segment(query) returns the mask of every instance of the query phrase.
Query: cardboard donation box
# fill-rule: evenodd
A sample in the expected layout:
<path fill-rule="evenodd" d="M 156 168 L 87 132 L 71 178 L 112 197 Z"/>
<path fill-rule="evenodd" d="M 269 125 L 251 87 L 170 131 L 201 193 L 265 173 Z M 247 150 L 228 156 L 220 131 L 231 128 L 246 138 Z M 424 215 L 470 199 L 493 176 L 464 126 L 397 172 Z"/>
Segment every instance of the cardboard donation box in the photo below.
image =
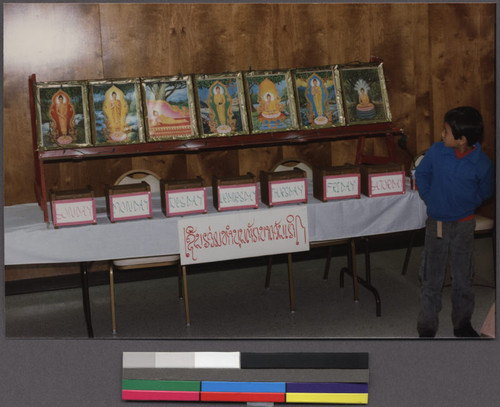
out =
<path fill-rule="evenodd" d="M 220 211 L 239 209 L 258 208 L 259 206 L 259 197 L 258 186 L 255 175 L 249 172 L 245 175 L 236 177 L 227 178 L 214 176 L 212 181 L 213 199 L 215 208 Z"/>
<path fill-rule="evenodd" d="M 363 194 L 369 197 L 373 197 L 404 194 L 405 192 L 405 173 L 403 164 L 391 163 L 380 165 L 361 165 L 362 191 Z"/>
<path fill-rule="evenodd" d="M 186 214 L 207 213 L 207 194 L 204 179 L 199 176 L 197 178 L 182 180 L 161 180 L 161 198 L 162 210 L 166 217 L 188 215 Z"/>
<path fill-rule="evenodd" d="M 152 218 L 152 205 L 150 185 L 143 181 L 139 183 L 124 185 L 115 185 L 106 187 L 106 204 L 108 216 L 111 222 L 149 218 Z"/>
<path fill-rule="evenodd" d="M 94 193 L 90 186 L 85 189 L 62 191 L 55 191 L 51 192 L 51 209 L 53 225 L 56 229 L 62 226 L 68 226 L 92 224 L 96 224 L 96 207 Z"/>
<path fill-rule="evenodd" d="M 269 206 L 294 203 L 306 203 L 308 198 L 307 189 L 307 179 L 305 171 L 298 168 L 288 171 L 270 172 L 260 171 L 260 181 L 262 202 Z"/>
<path fill-rule="evenodd" d="M 361 178 L 359 166 L 347 164 L 343 166 L 327 167 L 323 168 L 313 167 L 313 194 L 316 199 L 325 202 L 329 200 L 344 199 L 356 199 L 360 198 L 361 190 Z"/>

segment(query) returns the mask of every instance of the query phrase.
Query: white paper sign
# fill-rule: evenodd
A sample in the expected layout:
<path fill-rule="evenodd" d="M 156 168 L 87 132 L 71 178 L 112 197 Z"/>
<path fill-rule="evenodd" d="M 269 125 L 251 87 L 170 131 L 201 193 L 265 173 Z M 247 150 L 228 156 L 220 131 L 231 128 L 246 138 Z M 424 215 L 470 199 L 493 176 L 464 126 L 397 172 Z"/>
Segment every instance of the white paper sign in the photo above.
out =
<path fill-rule="evenodd" d="M 53 223 L 55 227 L 88 224 L 96 224 L 96 213 L 95 198 L 84 198 L 82 199 L 72 199 L 56 201 L 52 201 L 52 207 Z"/>
<path fill-rule="evenodd" d="M 218 211 L 235 209 L 258 208 L 259 202 L 257 183 L 253 184 L 230 185 L 226 186 L 218 186 Z"/>
<path fill-rule="evenodd" d="M 405 175 L 403 171 L 398 172 L 379 174 L 373 174 L 369 175 L 369 197 L 403 194 L 405 193 Z"/>
<path fill-rule="evenodd" d="M 333 175 L 324 177 L 324 195 L 327 200 L 351 198 L 360 198 L 360 174 L 344 174 L 342 175 Z"/>
<path fill-rule="evenodd" d="M 290 203 L 307 202 L 307 186 L 306 179 L 297 179 L 293 180 L 287 180 L 273 181 L 269 182 L 269 194 L 270 200 L 269 204 L 273 205 Z"/>
<path fill-rule="evenodd" d="M 146 218 L 152 217 L 152 211 L 151 192 L 142 192 L 114 195 L 110 195 L 110 219 L 112 222 L 120 220 L 128 220 Z"/>
<path fill-rule="evenodd" d="M 257 211 L 249 211 L 220 215 L 211 215 L 200 217 L 183 218 L 178 221 L 178 230 L 181 264 L 193 264 L 224 260 L 309 250 L 309 240 L 307 210 L 306 206 L 290 206 L 279 208 L 264 209 Z"/>
<path fill-rule="evenodd" d="M 206 187 L 201 188 L 197 188 L 178 190 L 169 190 L 165 191 L 166 209 L 166 216 L 179 216 L 188 214 L 201 213 L 207 212 L 207 202 Z"/>

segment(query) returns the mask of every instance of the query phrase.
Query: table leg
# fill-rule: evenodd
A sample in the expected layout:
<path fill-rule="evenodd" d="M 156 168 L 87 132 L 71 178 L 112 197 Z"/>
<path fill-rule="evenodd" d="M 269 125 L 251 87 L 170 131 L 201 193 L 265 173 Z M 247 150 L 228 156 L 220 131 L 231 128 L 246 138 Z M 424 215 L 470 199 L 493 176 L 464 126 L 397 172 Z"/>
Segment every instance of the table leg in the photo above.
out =
<path fill-rule="evenodd" d="M 183 282 L 184 298 L 185 307 L 186 321 L 186 326 L 190 326 L 190 318 L 189 307 L 188 294 L 187 281 L 186 270 L 186 266 L 182 266 L 182 278 Z"/>
<path fill-rule="evenodd" d="M 288 255 L 288 271 L 289 287 L 290 305 L 290 309 L 293 314 L 295 311 L 294 287 L 293 275 L 292 264 L 292 255 L 290 252 Z"/>
<path fill-rule="evenodd" d="M 88 335 L 89 339 L 94 337 L 92 324 L 91 317 L 91 312 L 89 295 L 88 274 L 88 270 L 89 262 L 80 262 L 80 272 L 82 292 L 83 301 L 83 305 Z"/>
<path fill-rule="evenodd" d="M 349 262 L 348 272 L 353 278 L 353 287 L 354 301 L 357 302 L 359 301 L 359 291 L 358 284 L 357 269 L 356 258 L 355 239 L 350 239 L 348 248 L 349 252 L 348 256 Z"/>
<path fill-rule="evenodd" d="M 273 260 L 272 255 L 269 255 L 268 257 L 268 261 L 266 274 L 265 287 L 267 290 L 270 286 L 270 280 L 271 276 L 272 264 Z"/>
<path fill-rule="evenodd" d="M 359 277 L 356 272 L 355 254 L 355 250 L 354 239 L 352 241 L 350 256 L 348 257 L 353 257 L 352 264 L 350 261 L 350 267 L 342 269 L 341 274 L 341 288 L 343 285 L 343 273 L 345 272 L 353 278 L 353 282 L 356 281 L 360 284 L 367 289 L 372 292 L 375 298 L 376 306 L 376 316 L 379 317 L 381 316 L 381 302 L 379 294 L 375 287 L 374 288 L 371 284 L 370 253 L 369 250 L 368 242 L 365 238 L 365 255 L 366 275 L 366 279 Z"/>

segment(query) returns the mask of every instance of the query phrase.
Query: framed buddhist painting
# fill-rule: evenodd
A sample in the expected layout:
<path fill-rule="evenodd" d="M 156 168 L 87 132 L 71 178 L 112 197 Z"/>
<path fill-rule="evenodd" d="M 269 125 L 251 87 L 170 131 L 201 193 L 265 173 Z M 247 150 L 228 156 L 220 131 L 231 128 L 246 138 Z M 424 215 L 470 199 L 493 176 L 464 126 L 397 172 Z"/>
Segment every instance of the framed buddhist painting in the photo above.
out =
<path fill-rule="evenodd" d="M 330 67 L 297 69 L 294 72 L 295 91 L 298 109 L 298 118 L 300 129 L 341 126 L 345 125 L 345 121 L 342 102 L 339 71 L 335 65 Z"/>
<path fill-rule="evenodd" d="M 112 80 L 89 81 L 90 108 L 93 137 L 94 145 L 131 144 L 145 142 L 145 134 L 143 120 L 143 116 L 140 81 L 139 79 Z"/>
<path fill-rule="evenodd" d="M 91 145 L 91 135 L 89 114 L 87 82 L 81 81 L 74 81 L 72 82 L 37 82 L 34 87 L 34 96 L 36 116 L 37 138 L 38 150 L 61 149 L 83 147 Z"/>
<path fill-rule="evenodd" d="M 392 120 L 388 99 L 386 85 L 383 72 L 383 63 L 377 64 L 360 64 L 343 66 L 339 68 L 340 73 L 345 110 L 346 121 L 348 125 L 369 123 L 388 122 Z"/>
<path fill-rule="evenodd" d="M 198 131 L 195 113 L 195 103 L 192 79 L 190 75 L 178 76 L 142 78 L 141 83 L 143 99 L 146 135 L 147 141 L 157 141 L 194 138 L 198 137 Z"/>
<path fill-rule="evenodd" d="M 263 133 L 298 129 L 298 123 L 297 118 L 292 76 L 291 71 L 253 71 L 245 73 L 244 77 L 245 81 L 245 90 L 250 127 L 252 133 Z"/>
<path fill-rule="evenodd" d="M 249 133 L 247 117 L 246 113 L 242 73 L 228 73 L 217 75 L 199 75 L 195 76 L 195 90 L 198 109 L 197 108 L 200 132 L 203 137 L 225 136 L 229 136 Z"/>

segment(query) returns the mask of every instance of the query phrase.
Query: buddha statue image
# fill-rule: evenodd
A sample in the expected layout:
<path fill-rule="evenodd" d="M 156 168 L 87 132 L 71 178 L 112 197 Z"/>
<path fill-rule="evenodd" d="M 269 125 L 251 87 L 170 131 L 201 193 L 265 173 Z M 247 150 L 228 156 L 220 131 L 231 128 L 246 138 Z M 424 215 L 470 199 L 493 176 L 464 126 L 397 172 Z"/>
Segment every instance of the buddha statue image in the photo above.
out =
<path fill-rule="evenodd" d="M 127 126 L 126 119 L 129 108 L 123 93 L 120 89 L 113 85 L 106 91 L 103 106 L 103 111 L 105 118 L 106 134 L 106 138 L 115 141 L 125 141 L 127 138 L 127 131 L 129 130 Z"/>
<path fill-rule="evenodd" d="M 283 113 L 284 107 L 281 101 L 281 97 L 278 91 L 276 84 L 266 77 L 259 86 L 259 91 L 258 100 L 259 104 L 257 108 L 258 112 L 260 113 L 258 119 L 262 124 L 261 129 L 268 128 L 275 128 L 286 127 L 284 121 L 286 118 L 285 114 Z"/>
<path fill-rule="evenodd" d="M 327 109 L 328 93 L 321 79 L 316 75 L 314 75 L 308 79 L 308 86 L 305 92 L 308 103 L 308 121 L 317 125 L 323 125 L 332 120 L 328 118 L 326 113 Z"/>
<path fill-rule="evenodd" d="M 356 107 L 356 115 L 358 119 L 365 120 L 373 119 L 376 115 L 376 111 L 375 106 L 370 100 L 368 93 L 370 89 L 369 84 L 365 81 L 363 79 L 359 79 L 356 83 L 354 88 L 358 93 L 358 103 Z"/>
<path fill-rule="evenodd" d="M 75 124 L 74 119 L 75 111 L 68 94 L 61 90 L 59 90 L 52 98 L 52 102 L 50 107 L 49 114 L 51 118 L 51 133 L 52 137 L 56 142 L 58 144 L 65 145 L 71 143 L 75 135 L 75 130 L 74 132 Z"/>
<path fill-rule="evenodd" d="M 231 132 L 231 131 L 235 124 L 232 117 L 233 116 L 231 107 L 232 99 L 226 87 L 221 82 L 215 82 L 210 88 L 207 103 L 209 107 L 209 127 L 212 132 L 223 134 Z"/>

